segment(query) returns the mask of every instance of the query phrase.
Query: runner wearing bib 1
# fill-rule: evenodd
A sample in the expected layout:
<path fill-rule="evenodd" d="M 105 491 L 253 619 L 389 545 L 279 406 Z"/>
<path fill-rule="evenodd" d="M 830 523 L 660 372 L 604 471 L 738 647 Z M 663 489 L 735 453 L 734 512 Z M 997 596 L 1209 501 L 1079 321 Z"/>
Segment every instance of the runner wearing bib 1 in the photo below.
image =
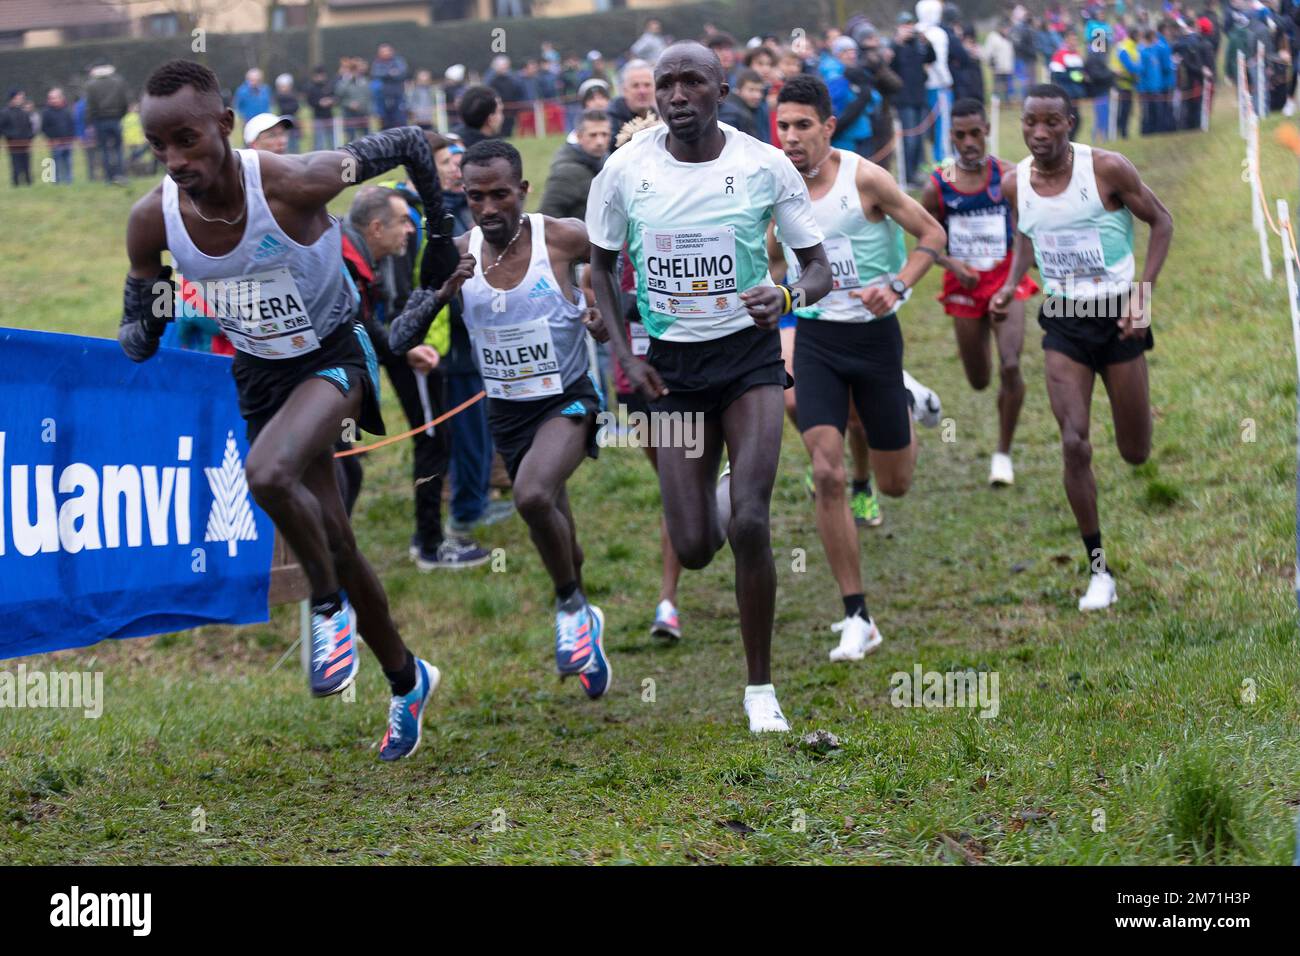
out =
<path fill-rule="evenodd" d="M 717 55 L 695 42 L 678 42 L 664 50 L 655 67 L 656 109 L 664 124 L 641 130 L 614 152 L 592 184 L 587 207 L 594 293 L 614 352 L 629 382 L 661 414 L 692 415 L 691 426 L 702 428 L 704 441 L 689 448 L 658 448 L 658 474 L 668 535 L 683 567 L 703 569 L 728 540 L 735 557 L 737 601 L 748 676 L 743 704 L 751 732 L 789 731 L 771 680 L 771 643 L 776 583 L 770 536 L 770 500 L 778 466 L 787 376 L 781 355 L 778 321 L 797 299 L 812 305 L 830 289 L 829 269 L 804 184 L 779 151 L 717 121 L 718 106 L 728 90 Z M 638 311 L 651 340 L 645 360 L 634 355 L 622 323 L 616 261 L 625 244 L 636 270 Z M 796 288 L 776 287 L 769 273 L 765 245 L 767 225 L 774 220 L 797 251 L 805 274 Z M 717 479 L 724 443 L 732 466 Z"/>
<path fill-rule="evenodd" d="M 896 497 L 908 491 L 918 451 L 912 421 L 915 392 L 929 390 L 905 379 L 901 330 L 895 313 L 944 246 L 944 229 L 914 200 L 901 191 L 886 170 L 832 144 L 835 126 L 828 89 L 820 79 L 805 74 L 787 80 L 777 99 L 777 130 L 786 156 L 807 181 L 816 221 L 822 229 L 835 283 L 835 289 L 800 317 L 794 355 L 798 426 L 812 463 L 818 530 L 843 602 L 846 617 L 831 627 L 841 635 L 839 645 L 830 651 L 831 661 L 859 660 L 880 646 L 882 638 L 866 607 L 856 531 L 845 489 L 844 440 L 851 401 L 865 428 L 877 488 Z M 779 223 L 769 241 L 769 257 L 776 263 L 785 234 Z M 916 236 L 919 246 L 908 256 L 903 232 Z M 787 266 L 797 268 L 786 248 Z"/>
<path fill-rule="evenodd" d="M 1090 572 L 1089 589 L 1079 601 L 1080 611 L 1098 610 L 1116 603 L 1117 588 L 1102 546 L 1089 432 L 1094 381 L 1100 374 L 1110 400 L 1116 443 L 1124 461 L 1138 465 L 1150 455 L 1152 426 L 1146 351 L 1152 347 L 1150 297 L 1173 236 L 1172 217 L 1125 156 L 1068 140 L 1077 116 L 1069 97 L 1057 87 L 1045 84 L 1027 91 L 1021 127 L 1031 154 L 1007 181 L 1003 190 L 1018 212 L 1018 226 L 1012 270 L 989 306 L 995 317 L 1008 313 L 1017 284 L 1036 259 L 1047 295 L 1038 315 L 1043 337 L 1045 376 L 1051 405 L 1061 431 L 1065 488 L 1082 538 Z M 1133 217 L 1151 226 L 1141 284 L 1134 284 Z"/>
<path fill-rule="evenodd" d="M 589 603 L 582 589 L 583 556 L 565 483 L 586 457 L 596 458 L 596 413 L 601 409 L 600 393 L 590 375 L 584 318 L 588 311 L 572 278 L 578 264 L 588 261 L 590 246 L 581 221 L 523 214 L 528 189 L 519 152 L 504 140 L 484 140 L 467 149 L 461 167 L 468 205 L 476 227 L 455 241 L 474 263 L 471 277 L 462 285 L 463 318 L 488 397 L 490 432 L 512 478 L 514 500 L 555 588 L 555 667 L 562 677 L 577 676 L 588 698 L 599 698 L 608 691 L 612 672 L 603 642 L 605 628 L 602 610 Z M 390 329 L 389 345 L 399 355 L 424 338 L 429 321 L 414 325 L 399 321 Z"/>
<path fill-rule="evenodd" d="M 922 205 L 944 225 L 948 234 L 948 253 L 939 262 L 945 268 L 942 291 L 938 297 L 948 315 L 953 316 L 958 350 L 967 379 L 976 390 L 987 388 L 992 376 L 990 340 L 996 340 L 1001 382 L 996 400 L 999 420 L 998 443 L 990 464 L 989 481 L 994 487 L 1014 484 L 1011 446 L 1025 391 L 1020 365 L 1024 328 L 1024 301 L 1040 290 L 1032 278 L 1026 275 L 1018 285 L 1006 319 L 995 323 L 989 315 L 989 301 L 1002 286 L 1011 269 L 1014 238 L 1014 209 L 1002 191 L 1003 180 L 1014 172 L 1014 167 L 988 154 L 986 146 L 989 125 L 981 102 L 964 98 L 953 105 L 950 128 L 955 163 L 931 174 L 920 199 Z"/>
<path fill-rule="evenodd" d="M 310 690 L 314 696 L 334 695 L 354 685 L 359 660 L 357 638 L 362 633 L 383 668 L 392 692 L 380 758 L 393 761 L 413 754 L 420 741 L 422 716 L 441 676 L 436 667 L 411 655 L 392 622 L 382 584 L 356 546 L 336 478 L 332 446 L 356 424 L 381 435 L 376 364 L 371 341 L 353 322 L 358 296 L 344 277 L 339 224 L 328 214 L 328 203 L 348 186 L 404 164 L 428 211 L 441 209 L 441 195 L 428 136 L 415 127 L 390 129 L 358 139 L 342 149 L 290 155 L 231 149 L 232 112 L 223 106 L 217 77 L 202 64 L 174 59 L 150 74 L 140 108 L 143 129 L 156 158 L 165 164 L 169 176 L 133 206 L 125 233 L 129 261 L 119 342 L 134 362 L 152 357 L 176 308 L 170 268 L 161 264 L 168 250 L 190 296 L 203 297 L 202 309 L 215 317 L 238 352 L 231 363 L 250 444 L 244 463 L 248 487 L 297 558 L 311 586 Z M 469 268 L 446 267 L 448 246 L 434 247 L 436 269 L 452 276 L 429 299 L 448 302 Z"/>

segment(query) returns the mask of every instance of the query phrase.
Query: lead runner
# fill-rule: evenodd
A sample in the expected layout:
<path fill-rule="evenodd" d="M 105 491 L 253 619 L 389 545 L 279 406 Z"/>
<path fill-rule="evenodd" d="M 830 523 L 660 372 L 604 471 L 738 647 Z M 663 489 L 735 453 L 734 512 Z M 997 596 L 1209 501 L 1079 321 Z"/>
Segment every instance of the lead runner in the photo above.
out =
<path fill-rule="evenodd" d="M 176 59 L 157 68 L 147 80 L 140 111 L 145 137 L 168 176 L 133 206 L 127 225 L 128 272 L 119 341 L 129 358 L 140 363 L 155 354 L 175 302 L 170 269 L 161 263 L 165 249 L 185 279 L 219 291 L 227 308 L 217 308 L 218 320 L 237 351 L 232 368 L 250 446 L 245 468 L 250 492 L 291 546 L 312 586 L 310 690 L 315 697 L 336 694 L 354 682 L 359 663 L 349 606 L 393 689 L 387 731 L 379 749 L 381 760 L 408 757 L 419 745 L 423 712 L 441 677 L 437 668 L 411 654 L 396 630 L 382 585 L 356 544 L 336 480 L 332 448 L 349 420 L 374 434 L 383 434 L 376 356 L 365 330 L 353 321 L 357 297 L 342 268 L 340 226 L 325 205 L 344 189 L 404 164 L 430 215 L 441 211 L 441 194 L 429 140 L 419 127 L 396 128 L 365 136 L 340 149 L 287 156 L 230 147 L 234 113 L 223 105 L 216 76 L 202 64 Z M 463 261 L 448 269 L 451 246 L 431 242 L 422 274 L 452 275 L 436 294 L 438 304 L 448 302 L 473 269 Z"/>
<path fill-rule="evenodd" d="M 779 318 L 793 305 L 813 304 L 831 289 L 831 273 L 805 184 L 782 152 L 717 121 L 718 106 L 729 90 L 717 55 L 696 42 L 679 42 L 665 49 L 655 68 L 656 107 L 665 124 L 642 130 L 612 155 L 591 185 L 587 213 L 594 293 L 615 354 L 631 385 L 660 413 L 704 415 L 703 455 L 689 459 L 684 448 L 660 447 L 658 472 L 668 534 L 683 567 L 703 569 L 728 539 L 735 555 L 737 599 L 748 674 L 744 705 L 751 732 L 789 731 L 771 680 L 770 651 L 776 584 L 770 537 L 770 501 L 778 464 L 784 416 L 783 387 L 789 387 L 777 330 Z M 652 342 L 645 360 L 632 355 L 618 305 L 617 258 L 625 243 L 636 266 L 638 309 Z M 794 288 L 774 285 L 767 268 L 766 228 L 774 219 L 801 264 L 801 280 Z M 725 440 L 731 472 L 714 487 Z"/>

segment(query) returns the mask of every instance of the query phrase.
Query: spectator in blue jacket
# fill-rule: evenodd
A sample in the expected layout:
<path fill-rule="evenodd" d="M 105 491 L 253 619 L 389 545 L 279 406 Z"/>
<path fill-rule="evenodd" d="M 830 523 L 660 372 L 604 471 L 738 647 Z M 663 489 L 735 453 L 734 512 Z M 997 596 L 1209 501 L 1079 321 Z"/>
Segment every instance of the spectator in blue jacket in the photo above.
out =
<path fill-rule="evenodd" d="M 1173 92 L 1176 86 L 1177 72 L 1173 60 L 1171 38 L 1177 38 L 1178 28 L 1171 20 L 1164 20 L 1156 37 L 1155 42 L 1161 74 L 1161 96 L 1158 101 L 1159 105 L 1159 132 L 1173 132 L 1176 127 L 1173 106 Z"/>
<path fill-rule="evenodd" d="M 1142 135 L 1151 135 L 1159 131 L 1160 120 L 1159 99 L 1162 93 L 1163 72 L 1161 66 L 1155 31 L 1148 28 L 1142 32 L 1139 47 L 1139 64 L 1137 88 L 1142 106 L 1141 131 Z"/>
<path fill-rule="evenodd" d="M 233 105 L 241 120 L 246 123 L 251 118 L 263 113 L 271 112 L 271 90 L 264 84 L 262 71 L 256 67 L 246 72 L 245 82 L 237 88 Z"/>
<path fill-rule="evenodd" d="M 405 85 L 410 73 L 406 61 L 396 53 L 394 47 L 388 43 L 383 43 L 378 46 L 376 57 L 371 66 L 372 89 L 375 95 L 375 110 L 380 119 L 381 129 L 403 126 L 407 123 L 407 105 L 405 95 Z"/>
<path fill-rule="evenodd" d="M 819 71 L 827 85 L 838 126 L 832 140 L 832 146 L 868 156 L 872 130 L 870 116 L 878 107 L 880 99 L 865 71 L 858 65 L 858 45 L 851 37 L 840 36 L 831 43 L 832 59 L 823 58 L 819 64 Z"/>

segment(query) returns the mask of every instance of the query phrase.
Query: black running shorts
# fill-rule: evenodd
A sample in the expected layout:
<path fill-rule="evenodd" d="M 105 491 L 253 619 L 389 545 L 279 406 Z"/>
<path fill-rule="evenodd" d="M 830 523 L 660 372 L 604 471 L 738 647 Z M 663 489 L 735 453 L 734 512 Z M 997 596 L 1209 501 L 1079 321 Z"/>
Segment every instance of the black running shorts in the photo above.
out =
<path fill-rule="evenodd" d="M 1155 346 L 1151 329 L 1134 338 L 1120 339 L 1117 321 L 1126 305 L 1122 298 L 1116 297 L 1078 301 L 1057 297 L 1049 297 L 1040 305 L 1038 320 L 1044 334 L 1042 341 L 1042 349 L 1060 352 L 1075 361 L 1098 371 L 1109 365 L 1122 363 L 1136 358 Z"/>
<path fill-rule="evenodd" d="M 707 418 L 717 417 L 738 398 L 752 388 L 763 385 L 776 385 L 788 389 L 793 383 L 784 369 L 779 332 L 775 329 L 767 330 L 753 326 L 717 339 L 694 342 L 677 342 L 652 339 L 646 360 L 658 373 L 669 393 L 654 402 L 654 410 L 665 412 L 704 413 Z"/>
<path fill-rule="evenodd" d="M 523 401 L 492 398 L 488 400 L 488 421 L 493 443 L 502 456 L 509 476 L 513 483 L 523 459 L 531 447 L 539 429 L 552 418 L 565 417 L 575 419 L 586 428 L 587 454 L 592 460 L 598 457 L 596 414 L 604 406 L 589 374 L 584 374 L 558 395 Z"/>
<path fill-rule="evenodd" d="M 853 401 L 866 432 L 869 447 L 878 451 L 897 451 L 911 444 L 911 397 L 903 382 L 903 342 L 897 317 L 893 314 L 866 322 L 841 322 L 813 319 L 800 319 L 797 329 L 793 364 L 796 381 L 797 424 L 801 433 L 818 426 L 829 425 L 843 433 L 847 427 L 849 400 Z"/>

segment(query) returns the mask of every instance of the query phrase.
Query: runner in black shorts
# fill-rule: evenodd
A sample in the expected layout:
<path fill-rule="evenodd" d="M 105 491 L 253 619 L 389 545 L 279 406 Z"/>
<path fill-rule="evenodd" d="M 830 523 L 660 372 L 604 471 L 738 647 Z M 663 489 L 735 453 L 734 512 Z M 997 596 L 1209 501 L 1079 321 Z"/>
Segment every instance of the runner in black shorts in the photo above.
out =
<path fill-rule="evenodd" d="M 601 609 L 589 603 L 582 590 L 582 554 L 565 484 L 585 457 L 597 457 L 596 416 L 602 405 L 588 366 L 586 317 L 588 310 L 574 280 L 575 267 L 590 257 L 586 230 L 580 221 L 523 214 L 528 191 L 518 150 L 502 140 L 485 140 L 469 148 L 462 161 L 463 185 L 476 228 L 456 240 L 457 248 L 475 262 L 472 275 L 461 288 L 464 320 L 489 398 L 488 420 L 495 448 L 501 453 L 513 483 L 513 498 L 556 589 L 555 662 L 561 676 L 577 675 L 588 698 L 603 697 L 610 684 L 610 668 L 603 644 L 605 620 Z M 389 345 L 399 355 L 424 339 L 429 321 L 409 322 L 400 318 L 390 326 Z"/>
<path fill-rule="evenodd" d="M 866 607 L 855 525 L 845 490 L 844 443 L 851 401 L 864 427 L 877 488 L 886 495 L 900 496 L 909 489 L 917 456 L 913 413 L 939 402 L 903 370 L 903 341 L 896 313 L 919 280 L 942 252 L 946 237 L 942 228 L 918 203 L 901 191 L 885 169 L 831 145 L 836 123 L 827 86 L 818 78 L 802 75 L 788 79 L 778 96 L 777 129 L 786 155 L 807 181 L 817 224 L 823 232 L 836 288 L 800 318 L 794 353 L 798 426 L 812 461 L 818 529 L 845 608 L 845 618 L 831 627 L 840 634 L 840 644 L 829 652 L 832 661 L 859 660 L 880 646 L 881 636 Z M 778 223 L 769 240 L 768 256 L 776 269 L 786 243 L 785 261 L 792 270 L 799 266 Z M 909 257 L 903 234 L 915 235 L 919 242 Z"/>
<path fill-rule="evenodd" d="M 1088 590 L 1078 603 L 1081 611 L 1099 610 L 1115 603 L 1118 593 L 1102 547 L 1089 437 L 1091 400 L 1096 377 L 1100 375 L 1110 398 L 1117 446 L 1125 461 L 1138 465 L 1150 455 L 1152 427 L 1146 352 L 1152 347 L 1150 297 L 1174 234 L 1172 217 L 1124 155 L 1069 141 L 1078 118 L 1069 96 L 1058 87 L 1047 85 L 1029 89 L 1022 114 L 1022 133 L 1031 153 L 1004 182 L 1003 193 L 1017 208 L 1018 229 L 1010 275 L 989 305 L 995 319 L 1007 314 L 1016 286 L 1036 259 L 1046 295 L 1040 311 L 1047 389 L 1061 433 L 1065 488 L 1083 540 L 1091 574 Z M 1133 217 L 1151 226 L 1141 283 L 1134 283 Z"/>
<path fill-rule="evenodd" d="M 223 106 L 215 74 L 198 63 L 176 60 L 159 67 L 148 79 L 140 110 L 145 136 L 169 175 L 133 207 L 126 232 L 130 263 L 119 342 L 135 362 L 151 357 L 175 307 L 169 269 L 162 269 L 162 251 L 169 250 L 179 272 L 217 299 L 217 317 L 237 353 L 232 365 L 251 444 L 245 463 L 249 489 L 296 555 L 312 587 L 311 691 L 319 697 L 340 692 L 354 682 L 359 658 L 351 610 L 391 685 L 388 728 L 380 748 L 380 758 L 393 761 L 413 753 L 420 740 L 422 714 L 441 677 L 436 667 L 412 656 L 393 625 L 382 583 L 357 548 L 336 479 L 332 447 L 352 423 L 382 434 L 374 353 L 364 331 L 354 325 L 355 294 L 344 279 L 339 224 L 327 211 L 327 203 L 347 187 L 404 164 L 430 212 L 441 210 L 441 194 L 427 133 L 410 126 L 363 137 L 340 150 L 291 155 L 231 149 L 232 112 Z M 427 280 L 455 273 L 453 249 L 433 247 Z M 449 302 L 462 274 L 428 296 Z"/>
<path fill-rule="evenodd" d="M 655 69 L 656 107 L 665 124 L 643 129 L 610 157 L 592 185 L 587 207 L 594 291 L 615 354 L 630 383 L 663 414 L 691 415 L 703 430 L 702 455 L 687 448 L 658 448 L 659 480 L 669 537 L 683 566 L 703 569 L 728 539 L 735 557 L 737 599 L 748 674 L 744 705 L 751 732 L 790 730 L 771 683 L 770 654 L 776 582 L 770 537 L 770 500 L 778 464 L 784 409 L 782 389 L 789 381 L 782 361 L 777 321 L 793 305 L 813 304 L 830 289 L 830 272 L 803 182 L 778 151 L 718 121 L 716 111 L 728 88 L 718 56 L 698 43 L 684 42 L 666 48 Z M 623 326 L 615 264 L 625 244 L 636 269 L 639 313 L 652 340 L 645 361 L 632 355 Z M 767 270 L 766 225 L 774 218 L 787 234 L 805 273 L 799 287 L 774 286 Z M 732 473 L 714 487 L 725 440 Z"/>

